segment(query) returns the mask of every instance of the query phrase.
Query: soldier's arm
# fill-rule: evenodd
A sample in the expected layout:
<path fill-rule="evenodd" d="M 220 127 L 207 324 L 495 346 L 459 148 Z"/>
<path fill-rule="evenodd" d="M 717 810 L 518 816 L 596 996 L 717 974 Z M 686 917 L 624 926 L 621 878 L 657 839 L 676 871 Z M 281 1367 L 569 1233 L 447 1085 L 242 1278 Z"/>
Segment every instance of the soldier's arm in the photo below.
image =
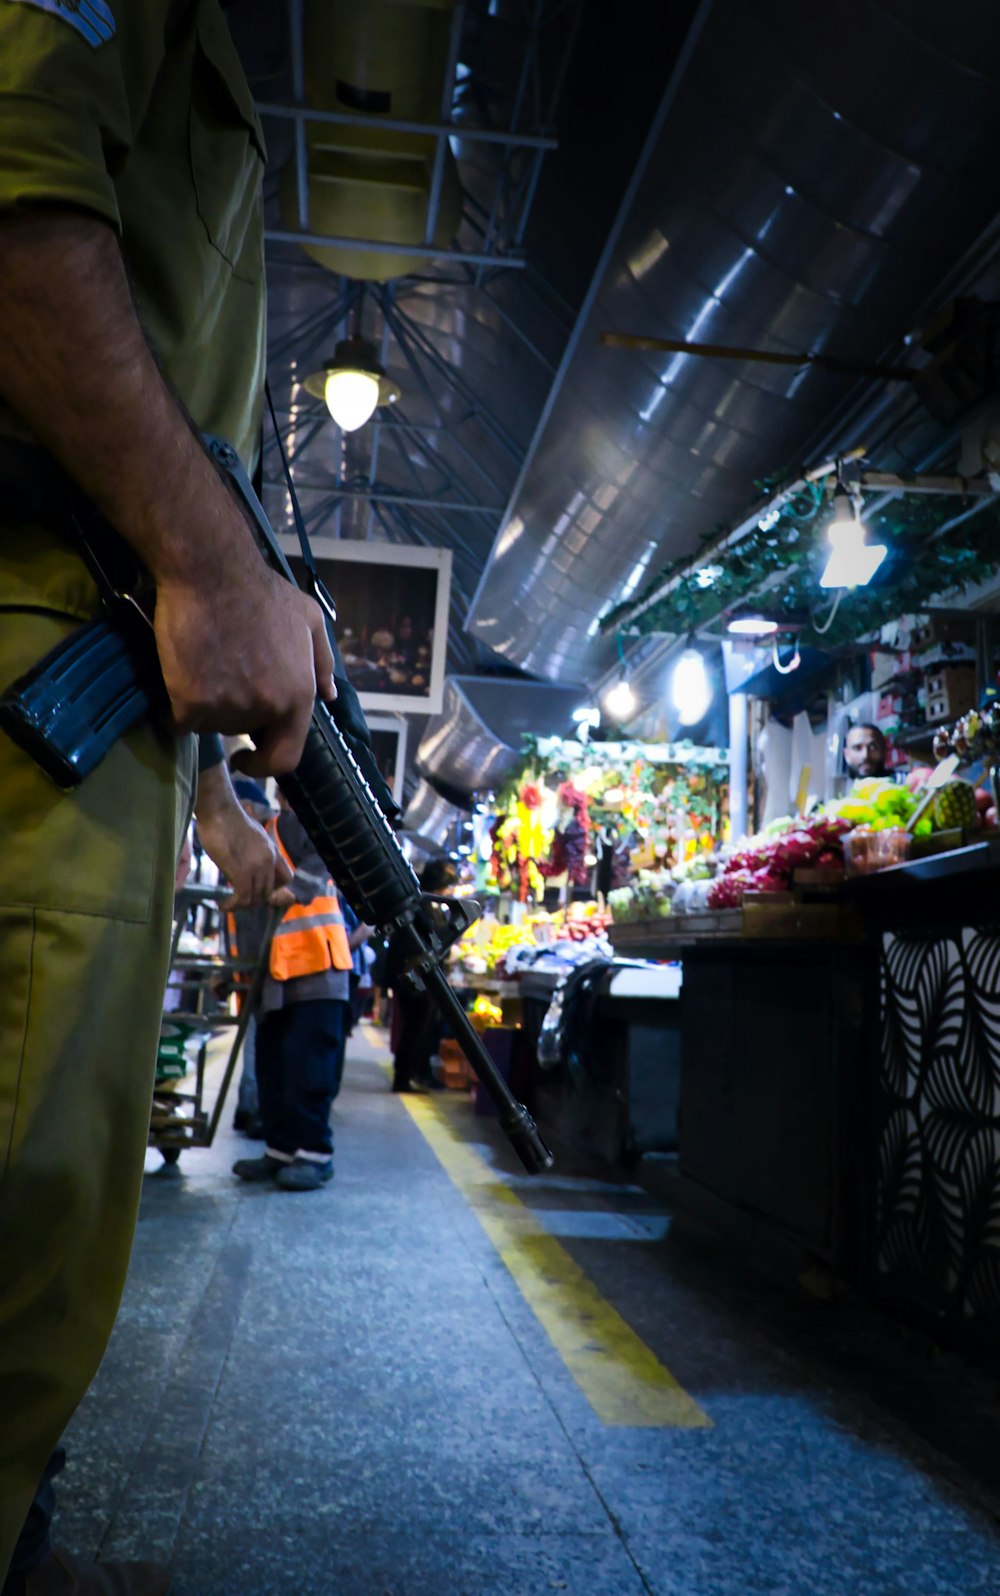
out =
<path fill-rule="evenodd" d="M 179 727 L 253 734 L 267 767 L 277 772 L 293 769 L 300 755 L 315 695 L 332 697 L 332 661 L 320 611 L 312 601 L 270 571 L 258 555 L 240 509 L 227 492 L 158 370 L 135 313 L 115 232 L 108 222 L 84 212 L 55 208 L 0 214 L 0 392 L 139 554 L 157 583 L 156 632 L 160 663 Z"/>

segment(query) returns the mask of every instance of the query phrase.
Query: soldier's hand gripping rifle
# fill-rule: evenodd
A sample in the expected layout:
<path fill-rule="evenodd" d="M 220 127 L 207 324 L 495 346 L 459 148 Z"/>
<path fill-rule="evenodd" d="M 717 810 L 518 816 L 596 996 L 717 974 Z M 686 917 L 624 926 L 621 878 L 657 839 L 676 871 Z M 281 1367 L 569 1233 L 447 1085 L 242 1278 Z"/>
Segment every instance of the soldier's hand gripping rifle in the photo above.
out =
<path fill-rule="evenodd" d="M 427 990 L 451 1027 L 497 1109 L 500 1123 L 529 1173 L 549 1168 L 553 1161 L 529 1113 L 511 1094 L 440 966 L 448 949 L 480 912 L 478 903 L 424 896 L 412 868 L 360 765 L 365 763 L 374 780 L 378 780 L 368 747 L 338 725 L 338 711 L 316 702 L 300 765 L 278 783 L 339 887 L 362 921 L 400 936 L 407 951 L 407 977 Z M 152 630 L 133 598 L 110 580 L 100 533 L 80 529 L 86 554 L 111 605 L 112 617 L 81 627 L 0 696 L 0 724 L 61 787 L 76 787 L 129 727 L 165 702 Z M 242 499 L 264 559 L 291 582 L 295 579 L 233 448 L 209 438 L 208 450 Z M 314 582 L 315 595 L 332 621 L 336 614 L 321 583 Z M 345 678 L 337 665 L 343 699 Z M 108 548 L 116 540 L 108 528 Z M 338 701 L 342 719 L 347 706 Z"/>

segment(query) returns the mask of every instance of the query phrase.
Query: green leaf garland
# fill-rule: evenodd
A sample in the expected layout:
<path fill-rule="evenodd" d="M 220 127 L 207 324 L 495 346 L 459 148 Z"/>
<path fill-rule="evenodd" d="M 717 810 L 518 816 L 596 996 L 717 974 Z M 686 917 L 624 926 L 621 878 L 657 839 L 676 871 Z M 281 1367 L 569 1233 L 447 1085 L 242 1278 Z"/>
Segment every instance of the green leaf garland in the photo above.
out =
<path fill-rule="evenodd" d="M 754 529 L 730 550 L 706 550 L 705 562 L 722 568 L 711 586 L 700 586 L 694 569 L 688 569 L 671 591 L 640 614 L 634 614 L 648 596 L 691 564 L 686 558 L 667 565 L 638 598 L 609 612 L 602 620 L 602 631 L 624 629 L 680 635 L 706 627 L 734 608 L 759 596 L 761 612 L 780 622 L 796 623 L 802 642 L 829 649 L 857 639 L 899 615 L 916 611 L 938 595 L 987 579 L 996 570 L 1000 519 L 1000 498 L 989 499 L 972 517 L 942 533 L 941 529 L 981 501 L 942 495 L 903 493 L 875 514 L 864 514 L 871 542 L 887 544 L 888 558 L 869 587 L 844 591 L 830 630 L 819 633 L 835 594 L 819 588 L 819 579 L 829 553 L 824 530 L 833 516 L 829 500 L 817 484 L 783 505 L 776 521 Z"/>

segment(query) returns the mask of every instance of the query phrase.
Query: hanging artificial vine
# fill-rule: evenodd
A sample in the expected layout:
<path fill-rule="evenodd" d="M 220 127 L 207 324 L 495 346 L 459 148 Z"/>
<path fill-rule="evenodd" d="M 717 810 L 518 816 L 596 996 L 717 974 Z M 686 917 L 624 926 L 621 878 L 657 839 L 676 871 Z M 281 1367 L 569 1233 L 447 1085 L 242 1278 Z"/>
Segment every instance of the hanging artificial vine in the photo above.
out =
<path fill-rule="evenodd" d="M 575 777 L 584 769 L 601 772 L 605 778 L 600 785 L 617 785 L 623 778 L 623 771 L 639 766 L 648 771 L 648 784 L 662 785 L 665 774 L 688 796 L 702 792 L 712 785 L 728 781 L 729 773 L 728 757 L 725 750 L 702 747 L 683 739 L 670 746 L 677 757 L 649 761 L 644 744 L 630 740 L 620 743 L 589 742 L 584 744 L 562 739 L 542 738 L 524 733 L 521 738 L 520 759 L 508 774 L 497 796 L 498 807 L 502 808 L 517 799 L 523 783 L 541 773 L 549 783 L 559 783 Z M 693 799 L 691 808 L 698 813 L 698 801 Z"/>
<path fill-rule="evenodd" d="M 876 513 L 864 515 L 871 543 L 885 542 L 890 552 L 870 587 L 842 591 L 841 601 L 831 627 L 823 629 L 833 595 L 819 589 L 819 578 L 829 552 L 823 533 L 833 514 L 828 496 L 817 482 L 767 514 L 764 506 L 758 526 L 728 549 L 713 552 L 712 546 L 730 529 L 721 525 L 705 538 L 706 552 L 700 573 L 687 558 L 666 566 L 639 597 L 615 608 L 602 618 L 602 631 L 627 629 L 681 635 L 708 625 L 738 605 L 760 597 L 758 606 L 768 617 L 795 625 L 803 642 L 829 647 L 855 640 L 901 614 L 919 611 L 930 599 L 993 575 L 997 564 L 997 535 L 1000 530 L 1000 496 L 985 500 L 903 492 Z M 646 598 L 671 579 L 677 585 L 638 614 Z M 974 515 L 945 531 L 940 530 L 974 507 Z M 781 485 L 774 481 L 759 485 L 771 496 Z M 716 574 L 708 581 L 703 567 L 714 567 Z"/>

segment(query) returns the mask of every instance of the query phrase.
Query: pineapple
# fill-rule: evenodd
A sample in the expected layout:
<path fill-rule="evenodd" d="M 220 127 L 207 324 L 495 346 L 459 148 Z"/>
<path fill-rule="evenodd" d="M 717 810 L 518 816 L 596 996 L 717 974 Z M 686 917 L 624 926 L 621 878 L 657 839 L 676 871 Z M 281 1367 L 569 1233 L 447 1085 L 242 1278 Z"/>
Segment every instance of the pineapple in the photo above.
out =
<path fill-rule="evenodd" d="M 966 782 L 958 779 L 948 781 L 937 791 L 930 812 L 935 831 L 956 828 L 970 829 L 976 824 L 977 810 L 973 787 Z"/>

